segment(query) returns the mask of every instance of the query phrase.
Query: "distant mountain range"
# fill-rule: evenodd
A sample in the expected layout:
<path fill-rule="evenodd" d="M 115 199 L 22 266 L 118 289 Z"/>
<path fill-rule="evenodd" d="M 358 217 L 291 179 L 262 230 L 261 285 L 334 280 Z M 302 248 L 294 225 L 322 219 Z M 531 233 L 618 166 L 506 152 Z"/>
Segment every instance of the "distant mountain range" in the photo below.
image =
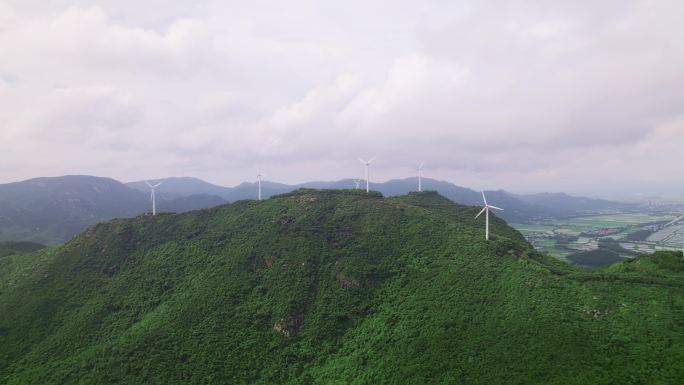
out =
<path fill-rule="evenodd" d="M 32 179 L 20 182 L 0 184 L 0 240 L 24 240 L 47 244 L 59 243 L 71 238 L 91 224 L 115 218 L 131 217 L 150 211 L 149 189 L 143 180 L 124 184 L 114 179 L 90 176 L 65 176 Z M 501 190 L 485 192 L 490 203 L 503 208 L 497 215 L 510 222 L 528 222 L 536 219 L 566 217 L 598 212 L 635 210 L 636 205 L 588 198 L 575 197 L 560 193 L 547 193 L 527 195 L 518 195 Z M 158 211 L 182 212 L 211 207 L 244 199 L 256 199 L 256 183 L 245 182 L 234 187 L 218 186 L 193 177 L 173 177 L 154 180 L 163 183 L 157 190 Z M 423 189 L 437 191 L 454 202 L 466 205 L 480 205 L 482 201 L 480 192 L 447 182 L 423 178 Z M 321 181 L 292 185 L 263 181 L 261 194 L 266 197 L 289 192 L 299 188 L 342 189 L 355 188 L 352 178 L 336 181 Z M 383 183 L 372 183 L 370 187 L 386 196 L 403 195 L 416 190 L 417 178 L 391 180 Z"/>
<path fill-rule="evenodd" d="M 150 207 L 149 194 L 129 187 L 113 179 L 89 176 L 64 176 L 62 177 L 38 178 L 14 183 L 0 184 L 0 240 L 26 240 L 46 244 L 52 244 L 62 242 L 82 231 L 89 225 L 114 218 L 132 217 L 148 211 Z M 215 206 L 226 202 L 221 198 L 204 194 L 197 194 L 168 199 L 163 197 L 159 200 L 158 207 L 160 211 L 186 211 Z"/>
<path fill-rule="evenodd" d="M 484 192 L 491 204 L 504 208 L 503 212 L 496 214 L 510 222 L 526 222 L 538 219 L 567 217 L 600 212 L 610 212 L 636 210 L 637 205 L 606 200 L 572 196 L 562 193 L 516 194 L 501 190 Z M 175 178 L 156 179 L 154 182 L 164 182 L 157 190 L 160 195 L 174 198 L 193 194 L 206 194 L 218 196 L 229 202 L 245 199 L 255 199 L 257 190 L 256 183 L 245 182 L 233 188 L 219 186 L 194 178 Z M 423 178 L 422 182 L 423 190 L 433 190 L 457 203 L 467 205 L 479 205 L 483 202 L 481 192 L 455 185 L 449 182 Z M 332 189 L 350 189 L 356 186 L 351 178 L 337 181 L 318 181 L 292 185 L 263 181 L 262 186 L 262 196 L 267 197 L 288 192 L 301 188 Z M 385 196 L 399 196 L 417 190 L 417 177 L 390 180 L 382 183 L 371 183 L 372 190 L 381 192 Z M 142 181 L 127 183 L 130 187 L 147 192 L 150 188 Z"/>

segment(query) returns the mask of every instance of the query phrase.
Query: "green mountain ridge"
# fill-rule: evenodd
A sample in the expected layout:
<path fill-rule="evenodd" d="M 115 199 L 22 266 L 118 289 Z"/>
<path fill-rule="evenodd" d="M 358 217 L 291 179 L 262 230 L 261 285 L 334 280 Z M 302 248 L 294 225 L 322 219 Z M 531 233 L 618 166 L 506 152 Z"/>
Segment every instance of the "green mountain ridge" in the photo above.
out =
<path fill-rule="evenodd" d="M 648 383 L 677 384 L 684 376 L 684 264 L 680 254 L 663 252 L 591 271 L 578 269 L 536 252 L 517 232 L 495 216 L 491 219 L 492 241 L 485 242 L 483 218 L 473 219 L 479 208 L 455 204 L 431 191 L 390 198 L 354 190 L 318 190 L 302 189 L 263 201 L 244 201 L 186 213 L 118 219 L 95 225 L 62 246 L 0 258 L 0 384 L 136 383 L 249 384 L 483 384 L 512 383 L 569 384 Z"/>

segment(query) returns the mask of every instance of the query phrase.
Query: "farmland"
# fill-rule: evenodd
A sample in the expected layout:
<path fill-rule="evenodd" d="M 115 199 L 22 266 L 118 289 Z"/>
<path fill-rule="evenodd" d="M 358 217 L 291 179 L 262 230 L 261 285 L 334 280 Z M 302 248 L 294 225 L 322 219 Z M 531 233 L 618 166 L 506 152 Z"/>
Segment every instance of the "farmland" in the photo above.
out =
<path fill-rule="evenodd" d="M 682 249 L 682 222 L 664 228 L 663 225 L 675 218 L 675 214 L 651 213 L 626 213 L 624 214 L 595 215 L 561 219 L 544 220 L 536 223 L 524 224 L 511 224 L 519 231 L 537 248 L 561 260 L 571 261 L 577 253 L 588 252 L 599 249 L 599 240 L 609 238 L 614 239 L 612 251 L 616 253 L 621 257 L 632 257 L 639 254 L 653 252 L 657 250 Z M 607 241 L 601 244 L 606 245 Z"/>

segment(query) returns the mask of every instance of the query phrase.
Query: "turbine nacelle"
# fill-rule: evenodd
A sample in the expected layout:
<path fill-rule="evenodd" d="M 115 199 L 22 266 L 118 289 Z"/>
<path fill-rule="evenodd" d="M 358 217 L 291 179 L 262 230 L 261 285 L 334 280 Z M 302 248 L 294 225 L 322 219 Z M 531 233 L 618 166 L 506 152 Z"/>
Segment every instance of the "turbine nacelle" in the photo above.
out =
<path fill-rule="evenodd" d="M 152 184 L 148 181 L 145 181 L 145 182 L 151 189 L 155 189 L 160 186 L 163 182 L 155 183 L 157 184 Z"/>
<path fill-rule="evenodd" d="M 367 160 L 367 161 L 361 158 L 359 158 L 359 161 L 367 166 L 369 166 L 375 159 L 375 157 L 370 158 L 372 159 Z"/>

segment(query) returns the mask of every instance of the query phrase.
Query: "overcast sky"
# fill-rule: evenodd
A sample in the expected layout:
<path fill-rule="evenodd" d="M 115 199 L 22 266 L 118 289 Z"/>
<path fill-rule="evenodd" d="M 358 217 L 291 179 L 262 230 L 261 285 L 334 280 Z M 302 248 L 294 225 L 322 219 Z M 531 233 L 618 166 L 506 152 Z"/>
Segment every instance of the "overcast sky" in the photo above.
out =
<path fill-rule="evenodd" d="M 258 165 L 270 181 L 297 182 L 362 176 L 363 168 L 357 158 L 376 156 L 371 179 L 379 181 L 413 175 L 418 162 L 426 161 L 425 175 L 473 188 L 504 189 L 515 191 L 561 191 L 599 195 L 609 192 L 676 194 L 684 189 L 684 3 L 680 1 L 402 1 L 258 1 L 94 1 L 0 0 L 0 182 L 68 174 L 109 176 L 123 181 L 170 176 L 194 176 L 227 186 L 254 179 Z"/>

